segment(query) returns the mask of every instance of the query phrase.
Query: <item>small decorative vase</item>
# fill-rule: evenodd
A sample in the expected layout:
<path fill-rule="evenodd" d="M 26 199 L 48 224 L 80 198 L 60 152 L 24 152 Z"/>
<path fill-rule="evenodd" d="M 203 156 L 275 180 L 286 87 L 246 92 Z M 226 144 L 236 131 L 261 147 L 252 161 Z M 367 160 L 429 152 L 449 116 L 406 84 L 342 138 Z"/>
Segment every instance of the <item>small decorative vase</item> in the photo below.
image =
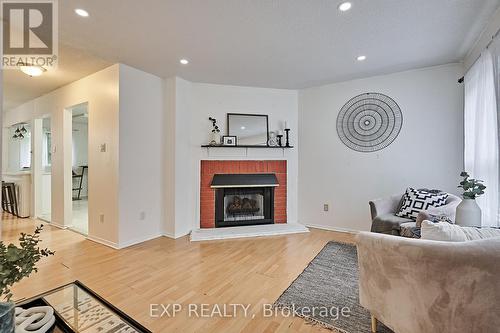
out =
<path fill-rule="evenodd" d="M 461 202 L 456 209 L 456 224 L 463 227 L 477 227 L 481 226 L 481 210 L 474 199 L 470 199 L 464 198 Z"/>
<path fill-rule="evenodd" d="M 220 145 L 221 143 L 221 137 L 219 132 L 212 132 L 211 138 L 210 145 Z"/>
<path fill-rule="evenodd" d="M 15 309 L 14 311 L 15 306 L 14 304 L 10 302 L 6 303 L 0 302 L 0 332 L 5 333 L 14 333 L 15 331 L 15 320 L 14 322 L 15 314 Z"/>
<path fill-rule="evenodd" d="M 269 138 L 268 145 L 272 147 L 277 146 L 277 142 L 276 133 L 274 132 L 269 132 Z"/>

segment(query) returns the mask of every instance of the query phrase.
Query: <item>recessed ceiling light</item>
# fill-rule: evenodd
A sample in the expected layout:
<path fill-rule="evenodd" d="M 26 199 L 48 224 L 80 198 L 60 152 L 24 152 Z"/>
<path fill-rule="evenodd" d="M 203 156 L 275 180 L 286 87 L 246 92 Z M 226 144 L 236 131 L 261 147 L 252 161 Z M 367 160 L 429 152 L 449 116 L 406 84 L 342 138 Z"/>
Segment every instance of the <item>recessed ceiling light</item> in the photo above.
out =
<path fill-rule="evenodd" d="M 88 17 L 89 15 L 89 14 L 86 10 L 78 8 L 79 9 L 75 9 L 75 13 L 80 16 L 83 17 Z"/>
<path fill-rule="evenodd" d="M 186 59 L 181 59 L 180 62 L 182 65 L 186 65 L 189 64 L 189 61 Z"/>
<path fill-rule="evenodd" d="M 357 61 L 362 61 L 366 60 L 366 56 L 362 55 L 358 56 L 357 59 L 356 57 Z"/>
<path fill-rule="evenodd" d="M 338 8 L 339 10 L 345 12 L 343 11 L 347 11 L 351 9 L 352 5 L 350 2 L 341 2 L 343 3 L 339 4 Z"/>
<path fill-rule="evenodd" d="M 32 76 L 30 77 L 38 76 L 42 75 L 46 70 L 46 69 L 40 66 L 28 65 L 22 65 L 19 67 L 21 71 L 27 75 Z"/>

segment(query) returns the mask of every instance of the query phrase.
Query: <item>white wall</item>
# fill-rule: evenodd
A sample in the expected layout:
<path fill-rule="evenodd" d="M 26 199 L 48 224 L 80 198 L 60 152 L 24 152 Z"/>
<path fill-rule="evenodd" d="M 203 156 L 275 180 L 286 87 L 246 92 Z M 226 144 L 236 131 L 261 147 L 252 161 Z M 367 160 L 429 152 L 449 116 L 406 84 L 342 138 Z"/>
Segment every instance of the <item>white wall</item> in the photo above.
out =
<path fill-rule="evenodd" d="M 165 144 L 164 137 L 163 79 L 122 64 L 120 64 L 120 84 L 119 102 L 120 106 L 119 127 L 119 219 L 120 223 L 119 234 L 119 246 L 123 247 L 162 235 L 164 181 L 164 157 L 163 148 Z"/>
<path fill-rule="evenodd" d="M 6 160 L 4 161 L 4 165 L 7 169 L 4 171 L 11 172 L 20 172 L 20 141 L 12 138 L 14 134 L 15 129 L 10 127 L 4 129 L 4 141 L 3 148 L 5 152 L 6 156 Z"/>
<path fill-rule="evenodd" d="M 228 160 L 255 160 L 284 159 L 288 160 L 288 223 L 297 222 L 297 206 L 298 146 L 297 142 L 298 126 L 298 91 L 194 83 L 178 78 L 167 79 L 166 93 L 169 103 L 169 114 L 166 120 L 166 126 L 172 130 L 172 124 L 175 124 L 175 133 L 169 136 L 173 145 L 167 148 L 167 169 L 171 176 L 166 176 L 174 183 L 167 184 L 166 204 L 174 205 L 166 215 L 165 233 L 175 238 L 184 235 L 194 228 L 199 228 L 200 166 L 201 160 L 207 159 Z M 283 129 L 283 121 L 288 121 L 291 132 L 291 142 L 296 148 L 284 151 L 276 150 L 250 149 L 247 156 L 245 149 L 211 149 L 209 154 L 208 149 L 199 147 L 210 142 L 211 122 L 207 119 L 211 116 L 217 119 L 222 134 L 226 134 L 226 114 L 231 112 L 265 114 L 269 114 L 270 130 Z"/>
<path fill-rule="evenodd" d="M 88 165 L 88 124 L 73 121 L 72 127 L 73 131 L 72 142 L 73 140 L 73 159 L 72 164 L 75 169 L 83 165 Z"/>
<path fill-rule="evenodd" d="M 176 203 L 175 170 L 176 162 L 175 164 L 176 144 L 175 140 L 176 134 L 176 87 L 178 78 L 174 77 L 164 80 L 164 86 L 163 101 L 165 110 L 164 123 L 163 142 L 165 143 L 162 151 L 164 156 L 164 164 L 165 171 L 163 184 L 164 190 L 164 199 L 162 215 L 164 219 L 162 224 L 162 233 L 167 237 L 175 238 L 175 220 L 176 222 L 175 212 Z"/>
<path fill-rule="evenodd" d="M 409 186 L 435 188 L 455 192 L 463 162 L 463 86 L 456 82 L 464 69 L 460 63 L 422 69 L 322 86 L 301 91 L 299 97 L 300 148 L 299 163 L 299 221 L 304 224 L 332 228 L 340 228 L 360 230 L 369 230 L 371 224 L 368 204 L 369 200 L 397 193 L 401 193 Z M 362 153 L 351 150 L 341 143 L 336 132 L 336 118 L 340 108 L 351 98 L 364 92 L 380 92 L 393 98 L 401 108 L 404 120 L 400 136 L 386 149 L 372 153 Z M 323 211 L 323 203 L 331 205 L 328 212 Z"/>
<path fill-rule="evenodd" d="M 174 120 L 175 128 L 175 135 L 174 139 L 175 149 L 174 166 L 175 164 L 174 195 L 174 230 L 173 237 L 176 238 L 188 234 L 192 229 L 196 227 L 196 211 L 198 210 L 195 186 L 196 182 L 196 151 L 200 149 L 196 142 L 195 128 L 193 126 L 193 121 L 195 116 L 194 103 L 195 97 L 192 90 L 192 83 L 176 77 L 175 84 L 175 116 Z"/>

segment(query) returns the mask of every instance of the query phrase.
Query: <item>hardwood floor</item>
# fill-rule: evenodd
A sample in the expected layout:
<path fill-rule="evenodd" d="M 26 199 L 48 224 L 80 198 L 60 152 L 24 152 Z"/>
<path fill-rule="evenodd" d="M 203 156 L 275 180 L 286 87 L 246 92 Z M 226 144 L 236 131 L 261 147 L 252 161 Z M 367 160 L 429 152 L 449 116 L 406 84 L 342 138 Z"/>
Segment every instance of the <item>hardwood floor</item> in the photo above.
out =
<path fill-rule="evenodd" d="M 353 242 L 353 235 L 312 229 L 310 233 L 258 238 L 202 242 L 192 242 L 186 237 L 175 240 L 163 237 L 121 250 L 115 250 L 88 240 L 80 234 L 67 230 L 61 230 L 44 223 L 45 227 L 41 237 L 43 241 L 42 246 L 56 251 L 56 255 L 40 261 L 39 272 L 21 282 L 13 288 L 15 299 L 29 297 L 78 279 L 102 296 L 154 332 L 332 332 L 317 326 L 308 325 L 302 318 L 284 317 L 263 317 L 262 304 L 272 304 L 316 255 L 328 241 Z M 250 304 L 249 315 L 245 317 L 242 310 L 236 318 L 198 318 L 188 315 L 188 303 L 198 304 Z M 4 214 L 3 227 L 3 242 L 16 242 L 20 232 L 32 232 L 39 221 L 14 219 Z M 150 304 L 169 304 L 180 303 L 184 309 L 174 317 L 155 318 L 150 316 Z"/>

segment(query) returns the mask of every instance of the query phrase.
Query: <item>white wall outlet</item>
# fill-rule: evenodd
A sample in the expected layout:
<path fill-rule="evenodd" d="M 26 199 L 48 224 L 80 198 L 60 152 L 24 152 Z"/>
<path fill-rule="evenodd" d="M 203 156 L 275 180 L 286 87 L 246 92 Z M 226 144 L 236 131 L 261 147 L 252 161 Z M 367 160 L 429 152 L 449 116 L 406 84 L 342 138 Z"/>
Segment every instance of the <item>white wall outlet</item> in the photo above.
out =
<path fill-rule="evenodd" d="M 143 211 L 141 211 L 139 215 L 139 219 L 141 220 L 145 220 L 146 216 L 146 213 Z"/>
<path fill-rule="evenodd" d="M 324 210 L 325 212 L 329 211 L 329 204 L 324 204 Z"/>
<path fill-rule="evenodd" d="M 104 214 L 100 214 L 99 219 L 100 223 L 104 223 Z"/>
<path fill-rule="evenodd" d="M 104 143 L 100 145 L 100 152 L 106 152 L 106 143 Z"/>

